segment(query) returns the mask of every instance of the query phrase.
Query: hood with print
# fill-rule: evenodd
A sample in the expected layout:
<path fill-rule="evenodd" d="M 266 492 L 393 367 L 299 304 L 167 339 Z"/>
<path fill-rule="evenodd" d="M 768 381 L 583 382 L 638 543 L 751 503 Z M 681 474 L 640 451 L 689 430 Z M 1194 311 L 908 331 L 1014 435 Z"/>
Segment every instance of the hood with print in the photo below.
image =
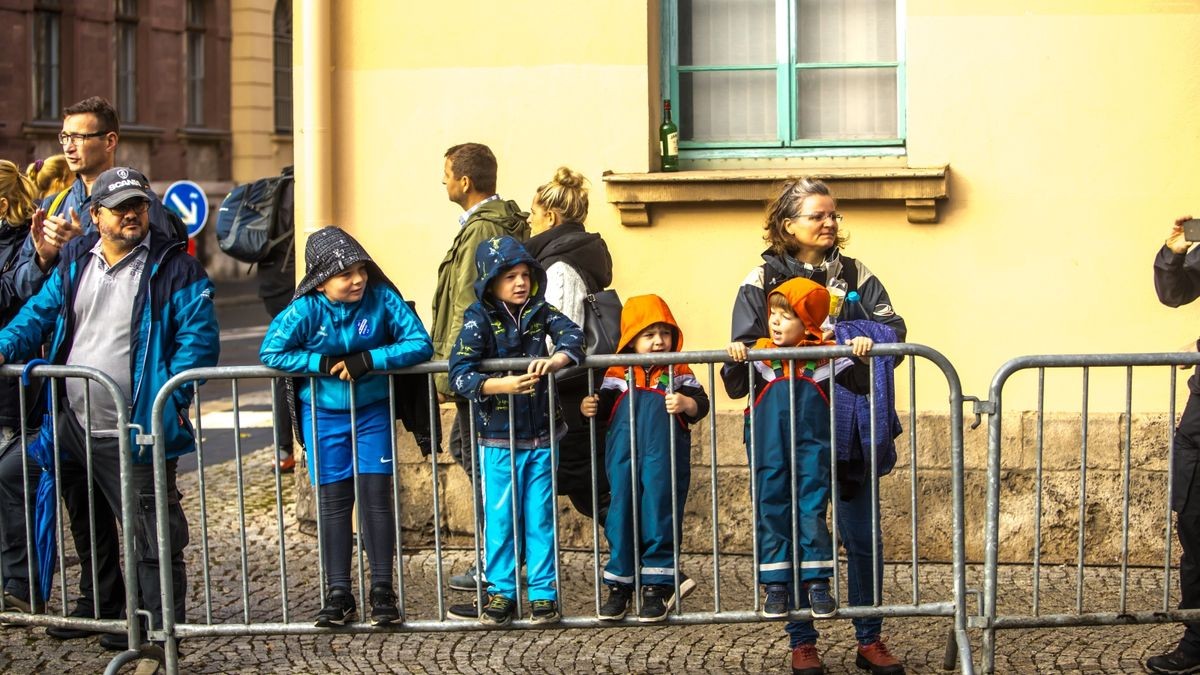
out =
<path fill-rule="evenodd" d="M 365 262 L 370 283 L 383 283 L 395 289 L 394 285 L 371 258 L 362 245 L 348 233 L 336 226 L 327 226 L 308 236 L 305 249 L 306 274 L 297 286 L 293 299 L 300 297 L 314 290 L 332 277 L 344 271 L 356 263 Z"/>
<path fill-rule="evenodd" d="M 621 333 L 617 348 L 617 353 L 632 353 L 634 349 L 634 342 L 641 333 L 654 324 L 663 323 L 671 327 L 673 335 L 672 345 L 669 351 L 678 352 L 683 350 L 683 333 L 666 302 L 659 296 L 652 294 L 630 297 L 624 304 L 621 315 Z M 667 366 L 652 366 L 648 371 L 641 366 L 633 366 L 635 383 L 645 385 L 665 375 Z M 624 366 L 612 366 L 607 371 L 604 377 L 615 377 L 624 379 L 629 368 Z M 673 366 L 675 374 L 692 373 L 687 364 L 677 364 Z"/>
<path fill-rule="evenodd" d="M 476 280 L 474 286 L 477 298 L 486 304 L 498 304 L 500 300 L 489 293 L 491 283 L 504 272 L 522 262 L 530 267 L 531 287 L 527 303 L 542 299 L 545 291 L 546 283 L 546 274 L 543 268 L 537 261 L 514 237 L 502 236 L 485 240 L 478 245 L 475 256 Z"/>

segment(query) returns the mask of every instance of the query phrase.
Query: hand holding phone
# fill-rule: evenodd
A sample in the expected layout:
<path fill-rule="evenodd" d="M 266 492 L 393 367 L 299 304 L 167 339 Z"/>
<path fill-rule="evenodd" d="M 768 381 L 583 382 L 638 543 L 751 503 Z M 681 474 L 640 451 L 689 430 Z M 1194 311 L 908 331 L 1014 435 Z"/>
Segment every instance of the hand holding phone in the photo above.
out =
<path fill-rule="evenodd" d="M 1200 219 L 1192 218 L 1182 222 L 1183 231 L 1185 240 L 1189 242 L 1196 242 L 1200 241 Z"/>

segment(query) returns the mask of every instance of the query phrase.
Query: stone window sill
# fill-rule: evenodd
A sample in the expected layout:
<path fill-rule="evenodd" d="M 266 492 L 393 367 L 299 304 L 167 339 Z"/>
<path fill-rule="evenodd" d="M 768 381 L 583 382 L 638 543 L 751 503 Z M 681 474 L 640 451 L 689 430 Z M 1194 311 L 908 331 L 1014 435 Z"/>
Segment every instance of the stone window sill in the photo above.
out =
<path fill-rule="evenodd" d="M 827 183 L 840 202 L 866 200 L 904 202 L 908 221 L 914 223 L 938 223 L 937 202 L 948 198 L 948 164 L 940 167 L 918 168 L 896 167 L 865 167 L 849 169 L 824 168 L 800 173 L 793 169 L 766 169 L 685 171 L 666 173 L 604 173 L 608 200 L 619 208 L 622 224 L 626 226 L 651 226 L 649 206 L 682 203 L 730 203 L 751 202 L 766 203 L 776 195 L 784 181 L 802 175 L 819 179 Z"/>

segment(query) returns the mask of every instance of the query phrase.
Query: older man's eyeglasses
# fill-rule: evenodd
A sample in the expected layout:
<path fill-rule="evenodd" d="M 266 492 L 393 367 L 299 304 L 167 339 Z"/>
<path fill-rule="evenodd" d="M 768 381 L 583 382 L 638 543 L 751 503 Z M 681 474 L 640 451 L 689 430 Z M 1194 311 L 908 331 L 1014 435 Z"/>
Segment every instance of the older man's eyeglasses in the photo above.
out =
<path fill-rule="evenodd" d="M 84 133 L 74 133 L 70 134 L 63 132 L 58 135 L 58 139 L 61 146 L 78 145 L 84 141 L 91 138 L 101 137 L 109 133 L 104 131 Z"/>
<path fill-rule="evenodd" d="M 147 200 L 130 200 L 112 207 L 104 207 L 116 216 L 123 217 L 130 213 L 138 215 L 144 215 L 148 210 L 151 203 Z"/>
<path fill-rule="evenodd" d="M 826 220 L 831 219 L 838 225 L 843 221 L 843 215 L 837 212 L 824 213 L 822 212 L 807 214 L 800 214 L 796 217 L 806 219 L 809 223 L 814 225 L 823 224 Z"/>

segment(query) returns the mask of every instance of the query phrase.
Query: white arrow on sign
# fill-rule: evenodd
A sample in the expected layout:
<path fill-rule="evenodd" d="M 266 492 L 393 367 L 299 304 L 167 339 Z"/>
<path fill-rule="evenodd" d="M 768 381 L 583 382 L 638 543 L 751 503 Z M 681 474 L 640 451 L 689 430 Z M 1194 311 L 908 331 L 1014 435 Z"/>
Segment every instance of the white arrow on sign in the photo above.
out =
<path fill-rule="evenodd" d="M 178 194 L 172 194 L 171 199 L 176 209 L 180 214 L 181 218 L 186 226 L 190 227 L 196 224 L 198 219 L 198 207 L 194 201 L 189 204 L 185 204 Z"/>

